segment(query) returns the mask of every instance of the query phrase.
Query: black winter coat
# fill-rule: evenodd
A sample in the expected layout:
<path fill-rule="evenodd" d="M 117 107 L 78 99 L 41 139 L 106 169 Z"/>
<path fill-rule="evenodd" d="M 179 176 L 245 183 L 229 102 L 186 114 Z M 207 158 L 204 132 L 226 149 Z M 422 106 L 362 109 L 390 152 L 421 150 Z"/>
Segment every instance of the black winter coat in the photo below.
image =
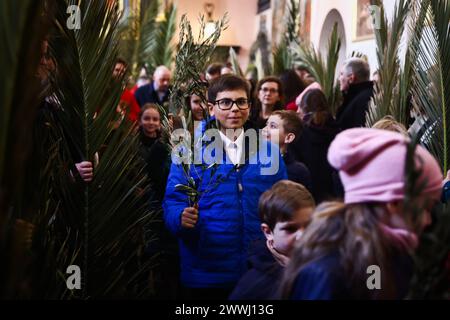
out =
<path fill-rule="evenodd" d="M 140 155 L 145 161 L 147 170 L 147 174 L 150 180 L 151 188 L 151 199 L 158 201 L 161 205 L 164 195 L 171 163 L 170 152 L 166 145 L 157 138 L 150 138 L 144 135 L 141 130 L 140 135 L 141 146 L 140 144 Z"/>
<path fill-rule="evenodd" d="M 248 270 L 239 281 L 231 294 L 228 300 L 269 300 L 277 298 L 278 289 L 281 279 L 282 274 L 284 269 L 274 258 L 267 247 L 265 238 L 253 242 L 249 250 L 248 265 Z"/>
<path fill-rule="evenodd" d="M 368 110 L 369 103 L 373 95 L 374 85 L 372 81 L 364 82 L 350 85 L 349 90 L 344 95 L 344 99 L 343 103 L 337 112 L 336 119 L 339 127 L 343 130 L 358 127 L 364 127 L 366 120 L 366 114 Z"/>
<path fill-rule="evenodd" d="M 292 153 L 288 152 L 283 156 L 286 166 L 288 177 L 289 180 L 303 185 L 305 187 L 312 193 L 312 181 L 310 172 L 306 166 L 302 162 L 298 161 Z"/>
<path fill-rule="evenodd" d="M 295 155 L 298 161 L 303 162 L 309 170 L 311 176 L 312 186 L 311 190 L 316 203 L 335 197 L 333 175 L 334 170 L 328 162 L 327 157 L 329 146 L 339 131 L 336 122 L 330 117 L 324 126 L 320 127 L 313 125 L 305 125 L 301 136 L 296 140 L 292 146 L 292 151 Z"/>

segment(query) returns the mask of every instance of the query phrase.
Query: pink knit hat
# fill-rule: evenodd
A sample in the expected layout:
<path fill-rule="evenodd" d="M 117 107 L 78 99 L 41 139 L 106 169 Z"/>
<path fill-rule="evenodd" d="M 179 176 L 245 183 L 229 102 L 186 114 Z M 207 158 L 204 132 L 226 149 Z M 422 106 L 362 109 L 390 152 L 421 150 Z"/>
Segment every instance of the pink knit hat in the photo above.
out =
<path fill-rule="evenodd" d="M 389 202 L 403 199 L 405 195 L 405 180 L 404 176 L 408 139 L 400 134 L 390 131 L 367 128 L 355 128 L 340 133 L 331 144 L 328 153 L 328 161 L 335 169 L 339 170 L 339 174 L 345 189 L 345 203 L 382 202 Z M 439 199 L 441 193 L 443 176 L 439 165 L 432 155 L 420 145 L 416 147 L 416 167 L 422 167 L 420 181 L 426 182 L 425 188 L 422 192 L 435 199 Z"/>

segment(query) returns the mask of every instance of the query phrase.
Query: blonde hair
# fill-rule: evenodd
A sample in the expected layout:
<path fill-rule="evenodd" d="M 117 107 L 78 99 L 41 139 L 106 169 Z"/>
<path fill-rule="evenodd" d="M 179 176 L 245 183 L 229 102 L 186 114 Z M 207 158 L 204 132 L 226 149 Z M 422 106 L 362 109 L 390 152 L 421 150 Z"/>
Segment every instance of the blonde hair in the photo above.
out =
<path fill-rule="evenodd" d="M 372 127 L 372 128 L 391 131 L 403 134 L 403 135 L 408 136 L 408 133 L 406 127 L 402 124 L 395 120 L 395 118 L 389 115 L 387 115 L 375 123 Z"/>

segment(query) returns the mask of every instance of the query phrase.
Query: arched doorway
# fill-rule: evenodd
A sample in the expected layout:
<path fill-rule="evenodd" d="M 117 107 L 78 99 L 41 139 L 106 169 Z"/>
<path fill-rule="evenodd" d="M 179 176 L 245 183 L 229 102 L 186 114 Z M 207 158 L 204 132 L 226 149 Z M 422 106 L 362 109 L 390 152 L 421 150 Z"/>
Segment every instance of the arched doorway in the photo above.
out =
<path fill-rule="evenodd" d="M 324 21 L 320 37 L 319 46 L 319 50 L 322 56 L 326 56 L 328 48 L 328 43 L 335 23 L 337 23 L 338 29 L 338 33 L 341 40 L 341 46 L 339 54 L 339 58 L 336 71 L 336 77 L 339 75 L 340 67 L 346 59 L 347 49 L 347 44 L 346 40 L 344 23 L 341 15 L 338 10 L 334 9 L 329 12 Z"/>

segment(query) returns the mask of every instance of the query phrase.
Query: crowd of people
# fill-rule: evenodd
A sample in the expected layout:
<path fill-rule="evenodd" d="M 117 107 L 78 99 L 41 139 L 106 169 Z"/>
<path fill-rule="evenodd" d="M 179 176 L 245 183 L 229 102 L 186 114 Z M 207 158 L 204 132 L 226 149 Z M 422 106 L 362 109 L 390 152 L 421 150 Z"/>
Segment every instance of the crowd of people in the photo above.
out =
<path fill-rule="evenodd" d="M 125 88 L 118 110 L 130 121 L 137 122 L 140 129 L 141 154 L 146 163 L 152 193 L 145 195 L 153 209 L 162 209 L 161 218 L 165 225 L 158 230 L 161 241 L 157 245 L 173 258 L 161 261 L 160 276 L 171 283 L 160 288 L 161 298 L 179 298 L 192 300 L 231 299 L 400 299 L 406 296 L 413 269 L 412 255 L 417 247 L 421 234 L 432 222 L 431 210 L 437 202 L 446 200 L 450 193 L 438 163 L 424 147 L 418 146 L 415 152 L 416 162 L 422 164 L 419 176 L 424 185 L 420 198 L 416 199 L 422 211 L 414 222 L 409 208 L 405 206 L 405 163 L 409 137 L 407 129 L 391 117 L 386 117 L 370 128 L 366 128 L 366 115 L 375 89 L 368 63 L 360 58 L 351 58 L 342 66 L 339 78 L 343 101 L 334 116 L 320 85 L 315 81 L 304 67 L 288 70 L 280 76 L 268 76 L 255 83 L 233 74 L 230 67 L 217 63 L 210 65 L 200 77 L 205 81 L 207 102 L 195 94 L 187 98 L 186 107 L 195 126 L 191 131 L 206 130 L 213 122 L 224 152 L 212 155 L 220 159 L 215 166 L 191 166 L 189 173 L 179 164 L 172 161 L 170 149 L 161 138 L 164 130 L 161 106 L 168 112 L 172 73 L 166 66 L 158 66 L 151 77 L 145 74 Z M 369 266 L 378 266 L 381 271 L 381 289 L 367 287 L 367 271 Z M 263 174 L 267 164 L 260 155 L 261 149 L 272 150 L 270 158 L 279 164 L 275 173 Z M 84 180 L 89 183 L 93 174 L 92 165 L 83 162 L 76 166 Z M 191 178 L 200 196 L 194 201 L 180 186 L 186 185 Z M 245 132 L 252 129 L 258 131 L 258 145 L 254 153 Z M 169 114 L 171 131 L 177 128 L 179 114 Z M 119 60 L 115 66 L 123 72 L 127 68 L 125 61 Z M 149 244 L 149 252 L 156 250 Z"/>

